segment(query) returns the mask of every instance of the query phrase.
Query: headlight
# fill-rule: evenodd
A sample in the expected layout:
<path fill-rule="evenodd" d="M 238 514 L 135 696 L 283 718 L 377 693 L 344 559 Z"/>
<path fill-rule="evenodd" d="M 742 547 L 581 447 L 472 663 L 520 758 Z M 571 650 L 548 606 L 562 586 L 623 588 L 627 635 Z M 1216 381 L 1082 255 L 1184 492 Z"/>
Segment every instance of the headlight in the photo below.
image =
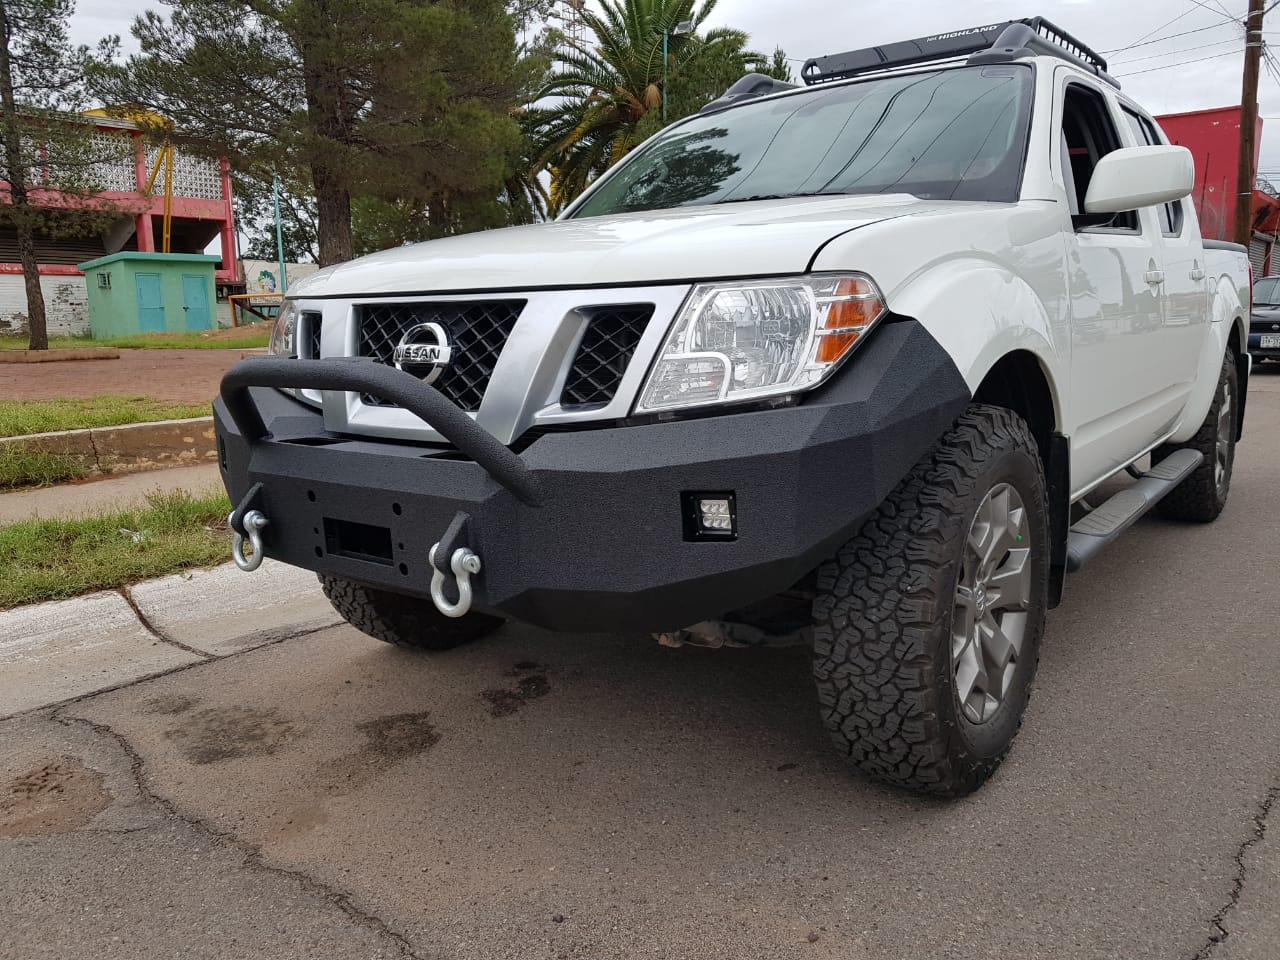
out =
<path fill-rule="evenodd" d="M 823 381 L 886 311 L 877 287 L 865 276 L 849 274 L 697 285 L 675 320 L 644 387 L 635 412 L 641 413 L 750 400 L 810 389 Z"/>
<path fill-rule="evenodd" d="M 269 354 L 290 357 L 297 355 L 297 344 L 296 337 L 298 312 L 294 302 L 286 300 L 282 302 L 271 336 L 269 344 Z"/>

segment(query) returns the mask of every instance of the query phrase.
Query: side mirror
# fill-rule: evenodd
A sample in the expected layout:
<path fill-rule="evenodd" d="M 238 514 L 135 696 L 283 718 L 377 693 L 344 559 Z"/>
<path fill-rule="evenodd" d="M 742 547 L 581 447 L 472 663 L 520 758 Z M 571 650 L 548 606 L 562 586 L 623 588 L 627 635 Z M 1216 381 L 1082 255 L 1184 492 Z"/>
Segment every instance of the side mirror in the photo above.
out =
<path fill-rule="evenodd" d="M 1087 215 L 1100 214 L 1113 214 L 1171 202 L 1187 197 L 1193 189 L 1195 172 L 1192 154 L 1186 147 L 1160 145 L 1122 148 L 1105 155 L 1095 166 L 1084 202 L 1084 211 Z"/>

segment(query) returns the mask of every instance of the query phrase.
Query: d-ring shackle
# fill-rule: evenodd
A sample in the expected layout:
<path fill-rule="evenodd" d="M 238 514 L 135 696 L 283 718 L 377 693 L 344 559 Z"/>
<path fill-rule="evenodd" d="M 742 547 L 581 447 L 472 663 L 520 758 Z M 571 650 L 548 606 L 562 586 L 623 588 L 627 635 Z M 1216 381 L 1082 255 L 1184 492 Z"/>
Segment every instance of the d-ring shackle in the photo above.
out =
<path fill-rule="evenodd" d="M 450 557 L 450 567 L 457 581 L 458 597 L 457 603 L 451 603 L 444 594 L 445 575 L 435 566 L 436 553 L 440 545 L 438 541 L 430 550 L 429 557 L 433 570 L 430 592 L 434 604 L 441 613 L 450 618 L 460 618 L 470 611 L 472 600 L 471 575 L 479 573 L 482 566 L 480 557 L 468 548 L 458 547 Z"/>
<path fill-rule="evenodd" d="M 261 564 L 264 557 L 261 530 L 268 525 L 268 519 L 259 510 L 250 510 L 244 514 L 242 524 L 247 534 L 252 552 L 247 558 L 243 549 L 245 536 L 238 530 L 233 522 L 234 512 L 228 515 L 228 523 L 232 532 L 232 558 L 238 568 L 243 571 L 250 572 L 256 570 Z"/>

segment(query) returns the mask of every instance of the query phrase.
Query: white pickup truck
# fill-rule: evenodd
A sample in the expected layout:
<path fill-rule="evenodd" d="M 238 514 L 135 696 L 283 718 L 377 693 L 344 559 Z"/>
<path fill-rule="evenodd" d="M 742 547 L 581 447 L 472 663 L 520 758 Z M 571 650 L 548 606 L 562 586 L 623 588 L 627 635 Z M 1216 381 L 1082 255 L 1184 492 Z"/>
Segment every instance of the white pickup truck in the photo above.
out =
<path fill-rule="evenodd" d="M 227 373 L 215 411 L 237 563 L 252 569 L 264 555 L 317 571 L 332 603 L 357 628 L 385 641 L 436 651 L 485 634 L 508 618 L 568 631 L 646 631 L 674 640 L 753 643 L 800 637 L 812 644 L 821 715 L 838 747 L 868 774 L 921 791 L 952 796 L 976 789 L 1007 754 L 1028 702 L 1048 610 L 1060 600 L 1064 578 L 1153 505 L 1169 518 L 1210 522 L 1226 504 L 1248 382 L 1249 267 L 1243 249 L 1202 241 L 1191 202 L 1193 162 L 1108 75 L 1101 56 L 1041 19 L 1004 23 L 809 61 L 799 87 L 752 75 L 697 115 L 669 127 L 607 172 L 554 223 L 447 238 L 324 269 L 291 289 L 266 359 L 246 360 Z M 1094 489 L 1128 470 L 1134 479 L 1103 503 Z"/>

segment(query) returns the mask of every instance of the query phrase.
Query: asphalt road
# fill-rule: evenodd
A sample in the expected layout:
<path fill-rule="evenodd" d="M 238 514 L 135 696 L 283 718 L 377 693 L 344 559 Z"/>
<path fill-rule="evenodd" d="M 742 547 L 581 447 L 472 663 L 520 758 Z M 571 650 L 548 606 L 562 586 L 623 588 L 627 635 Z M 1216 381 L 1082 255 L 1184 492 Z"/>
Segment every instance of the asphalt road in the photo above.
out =
<path fill-rule="evenodd" d="M 1230 505 L 1216 524 L 1200 527 L 1145 520 L 1069 584 L 1066 603 L 1052 614 L 1034 701 L 1011 758 L 982 792 L 959 802 L 929 802 L 860 780 L 831 752 L 818 722 L 804 651 L 667 650 L 642 637 L 572 637 L 513 627 L 476 646 L 426 658 L 395 650 L 340 626 L 262 646 L 0 724 L 0 958 L 639 958 L 1018 958 L 1267 958 L 1280 956 L 1280 840 L 1267 815 L 1280 789 L 1280 365 L 1256 371 Z"/>

